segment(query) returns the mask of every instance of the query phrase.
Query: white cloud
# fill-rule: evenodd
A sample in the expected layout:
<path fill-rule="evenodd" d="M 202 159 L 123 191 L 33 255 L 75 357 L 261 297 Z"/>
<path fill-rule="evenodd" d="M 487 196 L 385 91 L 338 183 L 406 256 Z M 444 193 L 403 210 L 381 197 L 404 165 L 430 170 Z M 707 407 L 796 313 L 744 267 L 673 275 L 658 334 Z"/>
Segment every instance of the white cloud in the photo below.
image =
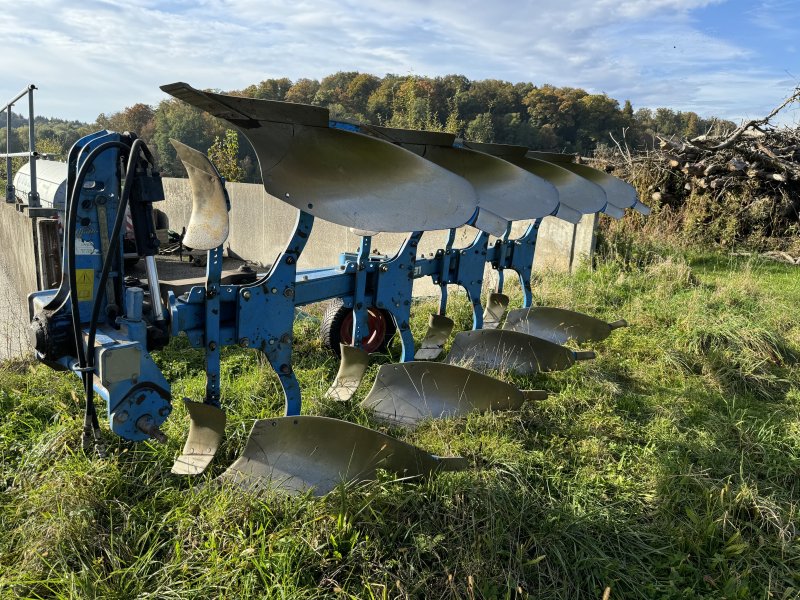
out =
<path fill-rule="evenodd" d="M 40 86 L 37 103 L 41 114 L 92 120 L 99 112 L 112 112 L 141 101 L 156 104 L 163 96 L 157 86 L 180 79 L 201 87 L 240 88 L 268 77 L 321 77 L 339 70 L 361 70 L 381 75 L 388 72 L 432 75 L 462 73 L 473 79 L 490 77 L 580 87 L 633 101 L 635 106 L 665 106 L 730 117 L 769 112 L 793 87 L 785 75 L 760 63 L 743 35 L 737 44 L 699 29 L 692 12 L 720 4 L 722 0 L 573 0 L 519 1 L 409 0 L 383 3 L 352 0 L 281 1 L 231 0 L 85 0 L 81 2 L 34 0 L 5 6 L 0 28 L 6 49 L 0 56 L 0 98 L 10 97 L 30 81 Z M 749 17 L 769 25 L 763 15 L 791 9 L 785 0 L 763 0 Z"/>

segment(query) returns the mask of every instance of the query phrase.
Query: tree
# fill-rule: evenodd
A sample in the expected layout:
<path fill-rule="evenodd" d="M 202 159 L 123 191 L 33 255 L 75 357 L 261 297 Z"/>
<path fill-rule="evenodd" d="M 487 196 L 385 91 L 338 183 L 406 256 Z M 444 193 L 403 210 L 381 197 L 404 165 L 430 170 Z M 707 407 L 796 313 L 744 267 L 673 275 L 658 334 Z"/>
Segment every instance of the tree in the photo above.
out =
<path fill-rule="evenodd" d="M 292 81 L 286 77 L 277 79 L 267 79 L 256 85 L 249 86 L 239 93 L 244 96 L 260 99 L 283 101 L 292 86 Z"/>
<path fill-rule="evenodd" d="M 208 157 L 215 166 L 222 177 L 231 182 L 241 182 L 244 178 L 245 172 L 238 162 L 239 144 L 237 132 L 228 128 L 225 132 L 224 137 L 216 136 L 214 141 L 207 153 Z"/>
<path fill-rule="evenodd" d="M 480 142 L 494 142 L 494 130 L 492 122 L 492 117 L 490 113 L 485 112 L 478 115 L 467 125 L 466 132 L 466 138 L 471 141 Z"/>
<path fill-rule="evenodd" d="M 287 91 L 284 99 L 289 102 L 308 104 L 313 104 L 316 95 L 320 87 L 320 83 L 316 80 L 303 78 L 296 81 Z"/>
<path fill-rule="evenodd" d="M 119 132 L 129 132 L 134 133 L 139 137 L 146 141 L 150 141 L 154 131 L 155 125 L 154 121 L 155 115 L 155 110 L 151 106 L 141 103 L 137 103 L 120 111 L 107 116 L 102 112 L 97 118 L 97 125 L 101 128 Z"/>
<path fill-rule="evenodd" d="M 207 150 L 218 136 L 223 137 L 226 128 L 221 121 L 196 108 L 176 99 L 161 101 L 155 112 L 155 120 L 151 149 L 155 149 L 163 172 L 166 176 L 184 176 L 185 172 L 169 139 L 176 139 L 194 148 L 201 150 Z"/>

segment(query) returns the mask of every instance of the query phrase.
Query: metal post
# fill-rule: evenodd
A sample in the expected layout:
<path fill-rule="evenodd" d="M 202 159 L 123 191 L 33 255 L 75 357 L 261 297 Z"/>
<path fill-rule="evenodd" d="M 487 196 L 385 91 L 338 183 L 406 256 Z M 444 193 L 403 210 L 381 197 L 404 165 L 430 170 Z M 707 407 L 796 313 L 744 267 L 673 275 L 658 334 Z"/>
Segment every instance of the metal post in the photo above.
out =
<path fill-rule="evenodd" d="M 11 105 L 6 107 L 6 176 L 7 180 L 6 191 L 6 203 L 15 203 L 13 182 L 11 174 L 12 164 L 10 144 L 11 114 Z"/>
<path fill-rule="evenodd" d="M 34 114 L 34 108 L 33 91 L 37 88 L 31 84 L 28 88 L 29 112 L 29 137 L 30 167 L 30 174 L 31 184 L 30 191 L 28 195 L 28 203 L 30 208 L 40 208 L 40 200 L 37 188 L 36 165 L 37 155 L 35 149 Z"/>
<path fill-rule="evenodd" d="M 159 322 L 165 320 L 164 311 L 161 296 L 157 268 L 154 256 L 145 256 L 145 262 L 152 310 L 155 321 Z"/>

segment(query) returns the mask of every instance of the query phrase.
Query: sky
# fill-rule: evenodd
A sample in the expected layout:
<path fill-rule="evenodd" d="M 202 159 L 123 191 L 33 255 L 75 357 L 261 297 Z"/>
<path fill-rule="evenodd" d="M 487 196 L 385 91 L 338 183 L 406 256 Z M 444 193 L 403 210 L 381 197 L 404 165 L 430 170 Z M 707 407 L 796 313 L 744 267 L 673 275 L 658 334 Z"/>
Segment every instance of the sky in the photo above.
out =
<path fill-rule="evenodd" d="M 158 86 L 180 80 L 200 88 L 239 89 L 271 77 L 320 78 L 338 71 L 361 71 L 381 76 L 387 73 L 433 76 L 457 73 L 474 80 L 489 78 L 576 87 L 633 103 L 634 108 L 662 106 L 737 121 L 765 116 L 800 84 L 800 2 L 794 0 L 295 0 L 0 0 L 0 102 L 4 104 L 30 83 L 37 85 L 35 114 L 93 122 L 100 113 L 110 114 L 139 102 L 155 105 L 167 97 Z M 780 124 L 800 125 L 800 109 L 782 112 Z M 27 114 L 27 107 L 17 105 L 15 112 Z"/>

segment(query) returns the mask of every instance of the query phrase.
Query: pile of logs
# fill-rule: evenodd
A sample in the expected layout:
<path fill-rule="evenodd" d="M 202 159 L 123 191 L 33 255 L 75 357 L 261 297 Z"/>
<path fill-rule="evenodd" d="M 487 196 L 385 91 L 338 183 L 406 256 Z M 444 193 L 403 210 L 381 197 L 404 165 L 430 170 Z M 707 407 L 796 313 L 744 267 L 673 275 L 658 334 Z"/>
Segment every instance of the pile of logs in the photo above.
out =
<path fill-rule="evenodd" d="M 691 139 L 678 141 L 658 137 L 660 149 L 658 157 L 666 167 L 674 173 L 682 175 L 685 191 L 708 190 L 718 197 L 727 191 L 738 188 L 749 181 L 752 190 L 761 191 L 770 195 L 782 188 L 786 191 L 797 191 L 800 187 L 800 129 L 784 127 L 776 128 L 769 123 L 780 110 L 800 99 L 800 87 L 793 95 L 766 117 L 762 119 L 748 121 L 726 135 L 717 136 L 708 134 Z M 654 190 L 651 199 L 657 203 L 669 201 L 669 190 Z"/>

